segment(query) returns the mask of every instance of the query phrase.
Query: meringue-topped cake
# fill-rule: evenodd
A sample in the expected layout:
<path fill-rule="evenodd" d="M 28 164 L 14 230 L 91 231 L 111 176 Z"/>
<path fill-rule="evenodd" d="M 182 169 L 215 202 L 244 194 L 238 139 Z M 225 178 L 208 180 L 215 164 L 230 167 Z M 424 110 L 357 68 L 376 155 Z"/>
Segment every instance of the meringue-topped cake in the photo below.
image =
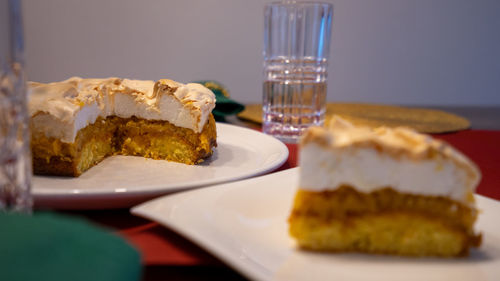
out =
<path fill-rule="evenodd" d="M 35 174 L 78 176 L 108 156 L 116 154 L 141 156 L 156 159 L 163 159 L 188 164 L 198 164 L 211 155 L 216 144 L 216 133 L 215 122 L 211 113 L 215 105 L 215 96 L 208 88 L 196 83 L 184 84 L 165 79 L 155 81 L 132 80 L 115 78 L 99 79 L 85 79 L 74 77 L 64 81 L 45 84 L 33 82 L 28 82 L 29 107 L 31 119 L 33 165 Z"/>
<path fill-rule="evenodd" d="M 300 175 L 299 185 L 294 201 L 293 209 L 289 218 L 289 231 L 302 249 L 343 252 L 351 251 L 412 256 L 439 256 L 446 257 L 467 255 L 469 248 L 480 246 L 482 235 L 475 233 L 473 226 L 478 214 L 474 201 L 473 193 L 480 179 L 480 171 L 469 159 L 448 144 L 405 128 L 383 128 L 373 129 L 354 126 L 341 119 L 335 119 L 328 129 L 316 127 L 307 131 L 301 140 L 299 156 Z"/>

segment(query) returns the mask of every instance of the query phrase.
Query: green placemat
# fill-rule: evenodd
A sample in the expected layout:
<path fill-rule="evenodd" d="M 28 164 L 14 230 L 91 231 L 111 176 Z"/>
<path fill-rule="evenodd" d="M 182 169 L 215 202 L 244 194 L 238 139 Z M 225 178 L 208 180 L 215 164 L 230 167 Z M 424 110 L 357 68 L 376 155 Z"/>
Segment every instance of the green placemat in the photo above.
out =
<path fill-rule="evenodd" d="M 221 122 L 225 121 L 225 116 L 235 115 L 239 113 L 244 110 L 245 106 L 231 99 L 229 92 L 225 86 L 220 83 L 216 81 L 210 80 L 203 81 L 197 81 L 193 83 L 199 83 L 210 89 L 215 94 L 216 98 L 216 105 L 212 113 L 216 121 L 220 121 Z"/>
<path fill-rule="evenodd" d="M 141 273 L 140 258 L 138 252 L 129 245 L 121 238 L 105 230 L 95 226 L 81 219 L 48 213 L 38 213 L 32 216 L 26 215 L 0 213 L 0 280 L 13 281 L 49 280 L 53 281 L 62 280 L 70 280 L 74 281 L 85 280 L 101 281 L 124 280 L 139 280 Z"/>

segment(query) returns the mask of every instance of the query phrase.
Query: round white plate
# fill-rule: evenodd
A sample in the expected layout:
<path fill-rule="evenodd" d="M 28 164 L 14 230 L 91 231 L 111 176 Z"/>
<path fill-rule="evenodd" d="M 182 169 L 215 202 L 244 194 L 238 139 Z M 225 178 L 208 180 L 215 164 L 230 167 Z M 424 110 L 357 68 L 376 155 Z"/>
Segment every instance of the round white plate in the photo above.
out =
<path fill-rule="evenodd" d="M 130 156 L 113 156 L 106 159 L 77 178 L 42 176 L 33 176 L 33 192 L 36 206 L 40 208 L 79 209 L 92 209 L 128 207 L 154 197 L 165 194 L 197 187 L 238 180 L 267 173 L 281 166 L 288 157 L 288 149 L 283 143 L 274 138 L 254 130 L 221 123 L 217 123 L 217 140 L 218 146 L 211 158 L 199 165 L 188 165 L 161 160 L 155 160 Z"/>

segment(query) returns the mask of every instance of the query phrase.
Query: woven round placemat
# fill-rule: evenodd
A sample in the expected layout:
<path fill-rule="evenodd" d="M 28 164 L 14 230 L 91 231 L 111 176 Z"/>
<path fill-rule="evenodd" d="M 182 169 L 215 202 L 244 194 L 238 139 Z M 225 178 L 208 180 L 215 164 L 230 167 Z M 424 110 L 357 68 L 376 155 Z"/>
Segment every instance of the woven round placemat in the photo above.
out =
<path fill-rule="evenodd" d="M 470 122 L 466 119 L 460 116 L 454 114 L 439 110 L 420 108 L 412 108 L 399 106 L 372 104 L 344 103 L 329 103 L 327 106 L 327 112 L 326 121 L 327 125 L 333 115 L 337 115 L 349 121 L 355 125 L 360 125 L 372 127 L 386 126 L 389 127 L 398 127 L 402 126 L 412 128 L 421 133 L 444 133 L 457 131 L 466 129 L 470 127 Z M 238 114 L 239 118 L 257 123 L 262 123 L 262 106 L 258 104 L 246 105 L 244 111 Z"/>

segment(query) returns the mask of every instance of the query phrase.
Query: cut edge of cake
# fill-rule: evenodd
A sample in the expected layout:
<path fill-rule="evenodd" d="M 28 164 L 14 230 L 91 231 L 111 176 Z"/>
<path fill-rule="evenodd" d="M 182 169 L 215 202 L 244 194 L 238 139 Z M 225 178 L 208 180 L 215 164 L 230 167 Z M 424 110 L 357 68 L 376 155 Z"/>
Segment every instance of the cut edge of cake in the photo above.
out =
<path fill-rule="evenodd" d="M 183 84 L 167 79 L 162 79 L 157 82 L 114 78 L 98 79 L 83 79 L 76 76 L 64 81 L 46 84 L 31 82 L 29 87 L 32 139 L 33 169 L 35 174 L 70 176 L 78 176 L 110 155 L 133 155 L 156 159 L 167 160 L 187 164 L 197 164 L 202 162 L 213 154 L 213 149 L 217 146 L 215 121 L 210 111 L 215 107 L 215 96 L 210 90 L 199 84 Z"/>
<path fill-rule="evenodd" d="M 300 170 L 299 184 L 289 219 L 289 232 L 301 248 L 310 250 L 340 252 L 360 252 L 409 256 L 438 256 L 443 257 L 466 256 L 471 248 L 481 245 L 482 236 L 474 231 L 474 224 L 478 214 L 472 194 L 481 177 L 478 167 L 464 155 L 446 143 L 405 128 L 396 129 L 355 127 L 343 119 L 336 118 L 329 128 L 310 128 L 301 139 L 299 161 Z"/>

